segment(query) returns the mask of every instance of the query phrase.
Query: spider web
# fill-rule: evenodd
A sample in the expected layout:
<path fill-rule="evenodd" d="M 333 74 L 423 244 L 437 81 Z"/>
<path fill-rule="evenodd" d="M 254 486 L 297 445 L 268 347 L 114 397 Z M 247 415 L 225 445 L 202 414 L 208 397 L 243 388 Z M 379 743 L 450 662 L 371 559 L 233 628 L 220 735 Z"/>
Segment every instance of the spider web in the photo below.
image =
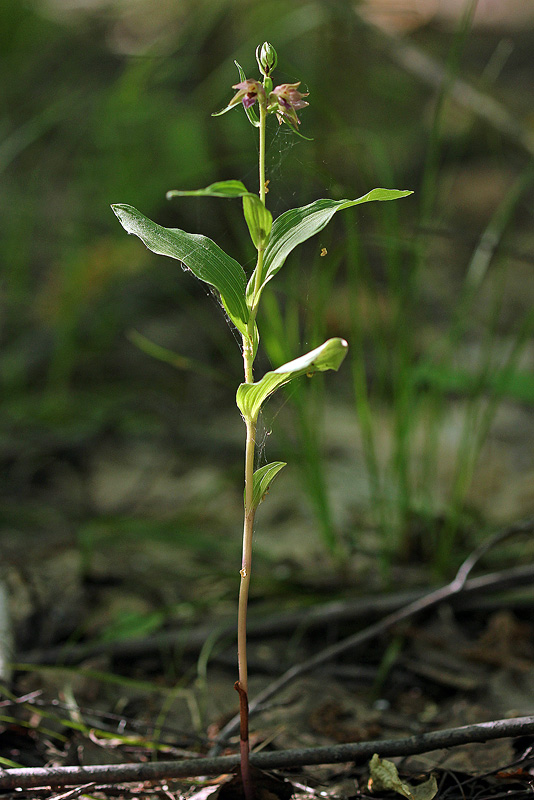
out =
<path fill-rule="evenodd" d="M 325 178 L 328 170 L 317 169 L 312 153 L 306 158 L 305 143 L 285 125 L 275 125 L 268 128 L 266 154 L 266 176 L 269 182 L 268 189 L 273 190 L 273 202 L 271 206 L 275 204 L 274 197 L 279 208 L 275 216 L 296 205 L 305 204 L 295 187 L 295 169 L 287 169 L 291 159 L 302 175 L 317 176 L 318 182 L 332 184 L 332 177 Z M 266 451 L 269 437 L 276 419 L 290 401 L 291 395 L 298 387 L 286 386 L 284 392 L 268 405 L 259 415 L 256 433 L 256 448 L 255 469 L 267 463 Z M 225 317 L 233 337 L 240 351 L 242 347 L 242 337 L 229 318 L 221 304 L 218 294 L 212 287 L 204 285 L 205 291 Z M 257 166 L 252 167 L 240 177 L 253 192 L 257 183 Z M 245 261 L 237 256 L 249 277 L 255 265 L 255 256 L 252 255 Z M 304 298 L 309 290 L 302 286 Z M 306 348 L 306 342 L 301 342 L 301 348 Z M 267 194 L 267 205 L 269 205 L 269 194 Z M 262 376 L 256 375 L 256 381 Z M 328 192 L 328 186 L 323 190 Z"/>

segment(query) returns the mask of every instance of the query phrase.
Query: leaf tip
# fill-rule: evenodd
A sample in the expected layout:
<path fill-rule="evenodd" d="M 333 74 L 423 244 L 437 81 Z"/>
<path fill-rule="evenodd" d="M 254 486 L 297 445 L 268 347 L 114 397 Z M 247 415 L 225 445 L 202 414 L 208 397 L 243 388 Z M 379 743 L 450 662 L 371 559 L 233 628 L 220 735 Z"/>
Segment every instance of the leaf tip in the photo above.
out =
<path fill-rule="evenodd" d="M 133 220 L 138 213 L 132 206 L 125 204 L 112 204 L 111 207 L 116 216 L 123 227 L 129 234 L 134 232 L 131 228 Z"/>
<path fill-rule="evenodd" d="M 126 204 L 111 204 L 111 207 L 115 214 L 119 214 L 124 212 L 130 210 L 132 207 Z"/>
<path fill-rule="evenodd" d="M 114 213 L 119 220 L 120 221 L 122 221 L 122 218 L 124 209 L 124 205 L 122 204 L 111 204 L 111 208 Z"/>

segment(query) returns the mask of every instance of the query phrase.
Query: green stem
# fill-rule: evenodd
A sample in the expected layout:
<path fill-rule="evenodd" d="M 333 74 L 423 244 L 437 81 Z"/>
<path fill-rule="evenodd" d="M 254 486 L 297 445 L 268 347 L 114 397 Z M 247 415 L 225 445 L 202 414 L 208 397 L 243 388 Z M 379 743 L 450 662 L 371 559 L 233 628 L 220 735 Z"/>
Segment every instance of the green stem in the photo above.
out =
<path fill-rule="evenodd" d="M 256 420 L 245 419 L 246 429 L 245 464 L 245 492 L 242 558 L 238 607 L 238 667 L 239 679 L 236 685 L 240 700 L 240 740 L 241 772 L 244 794 L 248 800 L 254 800 L 254 790 L 250 772 L 248 722 L 248 674 L 247 651 L 247 614 L 249 590 L 251 574 L 252 542 L 255 513 L 253 502 L 253 481 L 255 452 Z M 250 313 L 247 335 L 243 337 L 243 354 L 245 383 L 253 383 L 254 344 L 253 339 L 257 306 Z M 265 204 L 266 187 L 265 183 L 265 147 L 266 107 L 265 103 L 259 102 L 259 194 L 261 201 Z M 255 296 L 260 286 L 263 261 L 263 248 L 259 248 L 256 269 Z"/>
<path fill-rule="evenodd" d="M 266 189 L 265 166 L 265 145 L 266 123 L 266 118 L 267 114 L 265 102 L 260 101 L 259 106 L 259 190 L 259 195 L 262 202 L 265 206 Z"/>

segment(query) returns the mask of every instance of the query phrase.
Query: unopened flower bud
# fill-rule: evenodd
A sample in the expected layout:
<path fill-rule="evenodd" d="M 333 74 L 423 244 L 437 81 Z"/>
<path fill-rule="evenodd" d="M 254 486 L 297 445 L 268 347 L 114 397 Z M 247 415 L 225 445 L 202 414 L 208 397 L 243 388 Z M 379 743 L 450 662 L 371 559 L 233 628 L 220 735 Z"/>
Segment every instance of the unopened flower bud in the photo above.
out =
<path fill-rule="evenodd" d="M 273 46 L 268 42 L 264 42 L 263 45 L 257 47 L 256 52 L 256 57 L 260 70 L 265 77 L 271 76 L 270 75 L 277 65 L 277 53 Z"/>

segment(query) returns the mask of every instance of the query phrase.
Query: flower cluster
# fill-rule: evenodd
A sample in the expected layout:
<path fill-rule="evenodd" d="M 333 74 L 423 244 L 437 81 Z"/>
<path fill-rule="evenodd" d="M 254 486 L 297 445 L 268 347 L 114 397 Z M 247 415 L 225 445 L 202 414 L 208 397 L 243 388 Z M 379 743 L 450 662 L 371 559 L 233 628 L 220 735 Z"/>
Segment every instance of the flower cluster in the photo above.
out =
<path fill-rule="evenodd" d="M 303 98 L 308 96 L 308 93 L 301 93 L 298 89 L 300 82 L 293 84 L 282 84 L 273 89 L 268 96 L 262 83 L 253 79 L 247 79 L 231 87 L 238 91 L 228 105 L 232 107 L 241 101 L 245 109 L 249 108 L 258 100 L 267 104 L 267 113 L 275 113 L 280 123 L 287 122 L 295 126 L 301 123 L 296 112 L 309 104 Z"/>
<path fill-rule="evenodd" d="M 247 112 L 257 101 L 263 105 L 268 114 L 275 113 L 280 123 L 285 122 L 296 131 L 300 121 L 296 113 L 309 104 L 303 99 L 309 95 L 299 91 L 300 82 L 281 84 L 273 89 L 270 74 L 276 65 L 277 59 L 276 52 L 270 44 L 266 42 L 256 52 L 259 67 L 264 77 L 263 83 L 257 80 L 244 78 L 243 72 L 239 66 L 242 78 L 241 82 L 233 85 L 236 93 L 222 113 L 226 112 L 241 102 Z"/>

